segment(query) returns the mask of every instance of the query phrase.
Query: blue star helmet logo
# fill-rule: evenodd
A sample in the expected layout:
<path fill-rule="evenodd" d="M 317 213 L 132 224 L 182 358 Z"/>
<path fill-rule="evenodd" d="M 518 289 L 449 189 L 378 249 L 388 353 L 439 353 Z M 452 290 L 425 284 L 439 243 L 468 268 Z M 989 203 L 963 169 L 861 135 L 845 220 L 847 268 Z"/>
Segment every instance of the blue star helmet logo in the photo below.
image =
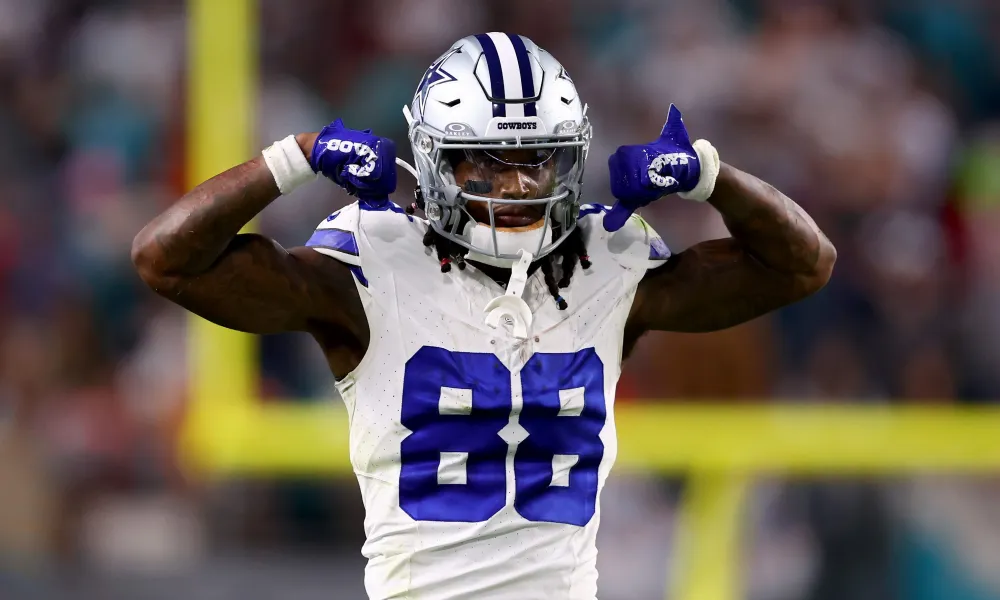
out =
<path fill-rule="evenodd" d="M 460 51 L 460 48 L 454 48 L 437 60 L 425 73 L 419 86 L 415 97 L 418 98 L 418 103 L 420 114 L 423 115 L 431 88 L 442 83 L 452 82 L 458 79 L 443 69 L 442 66 L 451 56 Z"/>

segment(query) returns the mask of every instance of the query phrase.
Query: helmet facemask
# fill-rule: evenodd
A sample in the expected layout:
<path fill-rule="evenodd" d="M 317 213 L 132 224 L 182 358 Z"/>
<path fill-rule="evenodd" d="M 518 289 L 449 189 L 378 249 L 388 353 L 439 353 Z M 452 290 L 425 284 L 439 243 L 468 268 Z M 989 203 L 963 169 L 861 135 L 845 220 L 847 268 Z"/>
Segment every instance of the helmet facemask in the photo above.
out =
<path fill-rule="evenodd" d="M 464 37 L 428 67 L 409 107 L 404 107 L 415 163 L 411 171 L 418 179 L 418 205 L 425 210 L 433 236 L 468 250 L 470 259 L 508 267 L 526 252 L 538 259 L 549 254 L 575 230 L 579 210 L 582 178 L 591 132 L 585 106 L 564 68 L 550 55 L 523 36 L 494 32 Z M 534 208 L 537 220 L 513 218 L 531 213 Z M 511 173 L 521 182 L 511 186 Z"/>
<path fill-rule="evenodd" d="M 416 135 L 414 149 L 428 148 L 426 153 L 415 152 L 419 181 L 426 212 L 432 228 L 445 238 L 470 250 L 469 259 L 507 267 L 519 257 L 521 249 L 538 258 L 547 255 L 573 232 L 579 211 L 581 185 L 590 129 L 585 120 L 582 134 L 554 136 L 546 139 L 474 140 L 467 138 L 452 140 L 447 135 L 432 136 L 426 125 L 415 124 L 410 135 Z"/>

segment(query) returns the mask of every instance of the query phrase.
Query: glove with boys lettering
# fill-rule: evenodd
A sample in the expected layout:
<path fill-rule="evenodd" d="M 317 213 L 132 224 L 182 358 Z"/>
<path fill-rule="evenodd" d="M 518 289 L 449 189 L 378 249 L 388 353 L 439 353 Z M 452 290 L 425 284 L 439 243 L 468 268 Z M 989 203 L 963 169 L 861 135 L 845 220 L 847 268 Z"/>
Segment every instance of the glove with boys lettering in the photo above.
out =
<path fill-rule="evenodd" d="M 350 194 L 365 200 L 385 199 L 396 187 L 396 144 L 390 139 L 374 135 L 369 128 L 362 131 L 347 128 L 340 118 L 322 129 L 315 140 L 310 160 L 312 169 L 330 179 L 343 188 Z"/>
<path fill-rule="evenodd" d="M 671 104 L 666 122 L 658 139 L 648 144 L 620 146 L 608 159 L 611 190 L 617 201 L 610 211 L 605 214 L 603 222 L 606 230 L 613 231 L 620 229 L 635 211 L 668 194 L 677 193 L 683 198 L 705 201 L 713 191 L 720 168 L 719 154 L 707 140 L 699 140 L 692 144 L 684 124 L 681 113 L 675 106 Z"/>

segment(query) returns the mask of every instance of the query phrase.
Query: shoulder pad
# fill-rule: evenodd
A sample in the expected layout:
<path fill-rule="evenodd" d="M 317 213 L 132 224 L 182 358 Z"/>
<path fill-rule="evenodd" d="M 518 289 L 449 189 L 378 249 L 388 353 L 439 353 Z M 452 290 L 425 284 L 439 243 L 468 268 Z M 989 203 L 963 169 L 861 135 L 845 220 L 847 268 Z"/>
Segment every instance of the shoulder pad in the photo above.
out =
<path fill-rule="evenodd" d="M 381 212 L 388 213 L 393 213 L 404 216 L 411 222 L 414 220 L 412 216 L 407 214 L 403 208 L 387 198 L 383 200 L 367 200 L 361 199 L 356 204 L 359 210 L 364 212 L 375 213 Z"/>
<path fill-rule="evenodd" d="M 305 245 L 321 253 L 351 265 L 360 265 L 359 247 L 357 240 L 360 212 L 358 202 L 346 206 L 330 215 L 319 224 Z"/>
<path fill-rule="evenodd" d="M 633 214 L 619 231 L 609 232 L 604 229 L 603 222 L 604 213 L 611 208 L 603 205 L 589 204 L 581 207 L 578 225 L 582 230 L 585 243 L 591 256 L 595 256 L 598 252 L 606 253 L 625 268 L 643 271 L 661 266 L 672 254 L 662 239 L 650 225 L 639 214 Z"/>

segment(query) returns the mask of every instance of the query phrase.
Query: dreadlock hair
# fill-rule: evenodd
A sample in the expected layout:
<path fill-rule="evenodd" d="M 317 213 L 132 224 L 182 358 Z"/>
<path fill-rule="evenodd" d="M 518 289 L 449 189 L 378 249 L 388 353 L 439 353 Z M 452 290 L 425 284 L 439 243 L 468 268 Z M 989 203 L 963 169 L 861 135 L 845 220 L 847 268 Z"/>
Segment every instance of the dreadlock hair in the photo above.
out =
<path fill-rule="evenodd" d="M 568 304 L 559 291 L 569 286 L 574 272 L 578 263 L 585 270 L 590 268 L 591 264 L 580 228 L 576 227 L 567 238 L 549 254 L 541 259 L 540 265 L 546 286 L 560 310 L 567 310 Z M 428 227 L 423 239 L 424 246 L 435 249 L 442 273 L 449 273 L 454 262 L 461 271 L 466 268 L 465 258 L 469 250 L 463 246 L 449 240 L 437 233 L 432 227 Z M 405 209 L 408 214 L 414 214 L 417 209 L 423 210 L 424 206 L 422 194 L 418 185 L 414 192 L 414 202 Z M 552 235 L 557 238 L 561 235 L 560 226 L 554 226 Z M 557 271 L 561 277 L 556 279 Z"/>

